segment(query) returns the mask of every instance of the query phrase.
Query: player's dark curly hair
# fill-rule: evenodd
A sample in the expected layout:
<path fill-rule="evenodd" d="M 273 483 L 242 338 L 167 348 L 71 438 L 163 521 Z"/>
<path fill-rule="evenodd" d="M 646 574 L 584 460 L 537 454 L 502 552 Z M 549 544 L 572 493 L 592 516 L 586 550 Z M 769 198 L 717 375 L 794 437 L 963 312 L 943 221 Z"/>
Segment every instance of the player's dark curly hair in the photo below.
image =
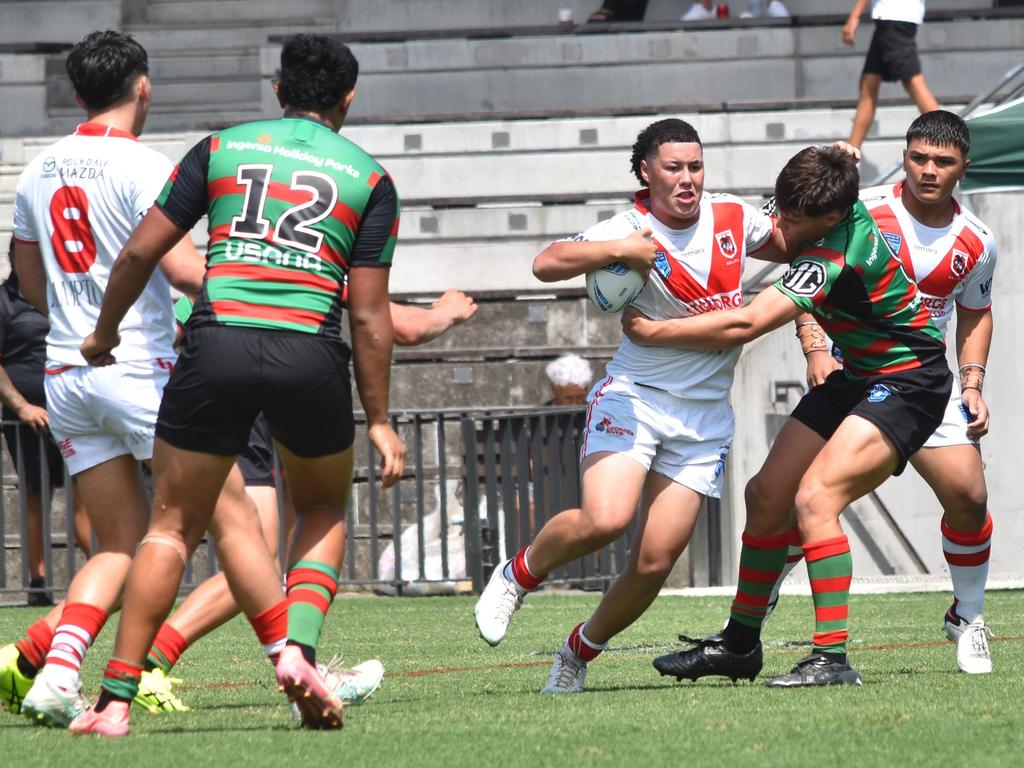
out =
<path fill-rule="evenodd" d="M 695 128 L 684 120 L 674 118 L 670 118 L 654 122 L 641 131 L 632 147 L 631 164 L 631 170 L 642 186 L 649 186 L 642 176 L 640 166 L 641 162 L 654 154 L 663 143 L 693 143 L 702 144 Z"/>
<path fill-rule="evenodd" d="M 322 34 L 297 34 L 287 39 L 282 47 L 280 68 L 276 75 L 281 99 L 289 107 L 307 110 L 324 109 L 332 107 L 342 100 L 355 86 L 358 74 L 358 63 L 348 47 L 340 41 Z"/>
<path fill-rule="evenodd" d="M 921 140 L 935 146 L 953 146 L 960 150 L 965 159 L 970 151 L 970 134 L 967 124 L 963 119 L 951 112 L 939 109 L 922 114 L 913 121 L 908 130 L 906 136 L 907 144 L 914 140 Z"/>
<path fill-rule="evenodd" d="M 836 212 L 845 214 L 857 201 L 859 196 L 859 174 L 854 156 L 837 147 L 823 147 L 813 146 L 802 150 L 792 157 L 779 174 L 775 187 L 775 202 L 779 211 L 814 217 L 822 216 Z"/>
<path fill-rule="evenodd" d="M 100 110 L 118 103 L 126 98 L 140 76 L 148 74 L 148 57 L 144 48 L 128 34 L 116 31 L 108 30 L 91 33 L 73 47 L 66 61 L 66 71 L 77 93 L 90 110 Z"/>

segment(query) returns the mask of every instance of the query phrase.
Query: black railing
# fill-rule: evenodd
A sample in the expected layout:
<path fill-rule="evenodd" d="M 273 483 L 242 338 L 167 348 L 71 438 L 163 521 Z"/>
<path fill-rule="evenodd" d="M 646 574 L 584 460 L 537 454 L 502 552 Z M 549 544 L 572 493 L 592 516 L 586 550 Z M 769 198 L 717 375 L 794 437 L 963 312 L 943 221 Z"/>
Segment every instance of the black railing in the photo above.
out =
<path fill-rule="evenodd" d="M 405 474 L 393 488 L 382 491 L 377 476 L 377 456 L 362 424 L 357 422 L 356 457 L 353 490 L 347 514 L 347 551 L 340 582 L 343 589 L 374 589 L 394 595 L 480 591 L 492 569 L 530 541 L 547 520 L 562 510 L 580 506 L 578 457 L 585 412 L 582 408 L 539 408 L 414 411 L 394 413 L 391 421 L 409 449 Z M 59 597 L 85 557 L 76 550 L 69 477 L 52 502 L 48 493 L 49 468 L 42 458 L 43 549 L 46 566 L 46 589 Z M 25 466 L 4 475 L 4 492 L 0 497 L 0 596 L 26 592 L 29 580 L 23 545 L 27 536 L 25 493 L 14 494 Z M 635 520 L 628 535 L 592 555 L 557 570 L 549 580 L 554 585 L 604 590 L 625 565 Z M 204 542 L 188 564 L 182 589 L 186 593 L 218 569 L 214 548 Z M 721 535 L 717 503 L 709 510 L 708 543 L 710 580 L 719 578 Z M 286 527 L 282 523 L 278 552 L 284 560 Z M 277 488 L 283 522 L 284 488 Z M 18 505 L 17 519 L 10 506 L 13 500 Z M 63 549 L 63 565 L 56 562 Z"/>

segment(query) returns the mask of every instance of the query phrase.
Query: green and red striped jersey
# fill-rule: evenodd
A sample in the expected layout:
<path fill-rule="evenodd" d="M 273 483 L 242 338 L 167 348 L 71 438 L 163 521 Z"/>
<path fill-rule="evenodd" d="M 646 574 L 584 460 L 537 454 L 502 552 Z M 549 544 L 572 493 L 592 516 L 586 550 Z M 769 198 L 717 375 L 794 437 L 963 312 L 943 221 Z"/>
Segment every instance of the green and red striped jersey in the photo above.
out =
<path fill-rule="evenodd" d="M 221 324 L 337 336 L 340 332 L 344 283 L 350 267 L 366 266 L 388 268 L 392 262 L 401 205 L 388 173 L 365 151 L 319 122 L 307 118 L 287 118 L 243 123 L 210 135 L 193 148 L 174 171 L 156 203 L 176 225 L 187 231 L 206 213 L 209 219 L 208 271 L 190 322 L 193 326 Z"/>
<path fill-rule="evenodd" d="M 820 241 L 807 245 L 775 286 L 816 319 L 840 350 L 847 375 L 861 378 L 933 365 L 945 365 L 945 347 L 943 334 L 934 323 L 918 292 L 916 284 L 907 276 L 900 261 L 893 255 L 863 203 L 858 201 L 848 216 Z"/>

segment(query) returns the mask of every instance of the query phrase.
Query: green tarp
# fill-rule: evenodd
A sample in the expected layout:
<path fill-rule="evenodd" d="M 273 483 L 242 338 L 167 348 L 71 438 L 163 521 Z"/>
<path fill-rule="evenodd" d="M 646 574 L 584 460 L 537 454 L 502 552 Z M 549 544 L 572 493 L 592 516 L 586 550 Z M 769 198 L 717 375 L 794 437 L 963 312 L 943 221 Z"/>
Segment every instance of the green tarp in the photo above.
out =
<path fill-rule="evenodd" d="M 1024 97 L 988 112 L 969 118 L 967 122 L 971 133 L 970 166 L 961 187 L 964 192 L 1024 190 Z"/>

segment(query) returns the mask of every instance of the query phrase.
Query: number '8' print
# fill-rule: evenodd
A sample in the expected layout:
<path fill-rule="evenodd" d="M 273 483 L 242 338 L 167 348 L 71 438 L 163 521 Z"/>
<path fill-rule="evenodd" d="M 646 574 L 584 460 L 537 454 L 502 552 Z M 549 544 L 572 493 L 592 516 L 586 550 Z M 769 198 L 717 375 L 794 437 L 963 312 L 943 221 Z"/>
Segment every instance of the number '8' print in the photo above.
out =
<path fill-rule="evenodd" d="M 50 214 L 53 227 L 51 243 L 58 264 L 65 273 L 86 273 L 96 260 L 97 250 L 95 240 L 89 224 L 89 206 L 84 188 L 73 186 L 60 187 L 52 197 L 50 205 Z"/>

